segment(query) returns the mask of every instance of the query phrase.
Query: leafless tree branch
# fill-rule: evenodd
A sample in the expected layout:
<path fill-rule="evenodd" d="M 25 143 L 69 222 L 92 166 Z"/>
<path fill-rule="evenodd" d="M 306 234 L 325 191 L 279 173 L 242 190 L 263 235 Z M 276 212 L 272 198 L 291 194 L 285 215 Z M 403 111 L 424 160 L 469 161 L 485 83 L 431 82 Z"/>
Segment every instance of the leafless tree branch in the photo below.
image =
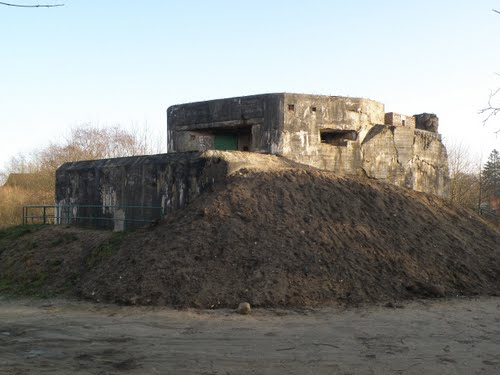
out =
<path fill-rule="evenodd" d="M 479 111 L 479 114 L 484 114 L 488 115 L 484 118 L 483 123 L 484 126 L 491 118 L 492 117 L 498 115 L 500 112 L 500 105 L 497 99 L 497 103 L 493 103 L 493 100 L 497 98 L 494 97 L 500 92 L 500 88 L 499 88 L 494 91 L 490 92 L 490 95 L 488 101 L 488 106 L 484 108 Z M 500 10 L 492 9 L 492 11 L 498 14 L 500 14 Z M 499 129 L 493 133 L 498 134 L 500 133 L 500 129 Z M 500 74 L 496 73 L 498 75 L 500 75 Z"/>
<path fill-rule="evenodd" d="M 479 111 L 479 114 L 483 114 L 488 113 L 488 117 L 483 120 L 484 123 L 486 123 L 490 117 L 491 117 L 497 114 L 500 110 L 500 108 L 495 107 L 492 103 L 493 100 L 496 95 L 500 92 L 500 88 L 499 88 L 490 93 L 488 101 L 488 106 L 484 108 Z"/>
<path fill-rule="evenodd" d="M 30 8 L 38 8 L 43 7 L 47 8 L 64 6 L 66 4 L 45 4 L 27 5 L 10 3 L 0 2 L 0 5 L 15 7 Z"/>
<path fill-rule="evenodd" d="M 497 96 L 500 92 L 500 88 L 495 89 L 497 90 L 491 92 L 488 101 L 488 106 L 484 108 L 479 111 L 479 114 L 486 114 L 486 116 L 483 121 L 483 124 L 485 124 L 493 117 L 499 114 L 500 112 L 500 107 L 495 104 L 493 104 L 493 99 L 494 101 L 496 94 Z M 496 131 L 494 132 L 499 134 L 500 130 L 500 129 Z"/>

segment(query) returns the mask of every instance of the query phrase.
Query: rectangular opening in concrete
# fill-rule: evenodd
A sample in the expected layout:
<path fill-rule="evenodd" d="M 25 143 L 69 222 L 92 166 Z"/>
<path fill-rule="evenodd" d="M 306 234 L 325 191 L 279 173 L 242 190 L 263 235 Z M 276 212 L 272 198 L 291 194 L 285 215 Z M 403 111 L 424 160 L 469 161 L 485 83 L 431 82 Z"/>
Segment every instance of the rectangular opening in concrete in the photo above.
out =
<path fill-rule="evenodd" d="M 217 150 L 238 150 L 238 138 L 237 134 L 227 133 L 217 133 L 219 134 L 215 134 L 214 141 L 214 148 Z"/>
<path fill-rule="evenodd" d="M 321 129 L 320 134 L 321 142 L 334 146 L 340 146 L 344 147 L 347 146 L 348 141 L 355 141 L 358 135 L 356 131 L 352 130 L 325 129 Z"/>
<path fill-rule="evenodd" d="M 244 151 L 252 151 L 252 145 L 251 126 L 245 126 L 247 127 L 242 127 L 230 129 L 218 129 L 213 131 L 214 141 L 214 149 L 219 150 L 225 150 L 229 151 L 233 150 Z"/>

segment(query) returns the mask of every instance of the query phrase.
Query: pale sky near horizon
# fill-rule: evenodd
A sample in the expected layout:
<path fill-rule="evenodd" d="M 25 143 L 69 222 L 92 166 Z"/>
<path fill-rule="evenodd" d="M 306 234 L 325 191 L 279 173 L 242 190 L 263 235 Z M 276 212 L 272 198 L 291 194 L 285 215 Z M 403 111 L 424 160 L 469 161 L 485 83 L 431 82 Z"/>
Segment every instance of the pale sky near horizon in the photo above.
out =
<path fill-rule="evenodd" d="M 407 114 L 434 112 L 440 117 L 440 131 L 445 139 L 460 142 L 485 159 L 493 148 L 500 149 L 500 136 L 495 136 L 493 129 L 500 129 L 500 115 L 484 127 L 477 111 L 486 105 L 490 91 L 500 86 L 500 42 L 500 15 L 491 11 L 500 8 L 500 1 L 481 0 L 335 1 L 320 0 L 184 1 L 129 1 L 63 0 L 65 7 L 31 9 L 0 6 L 0 170 L 9 158 L 19 153 L 26 153 L 61 139 L 71 127 L 89 123 L 102 126 L 146 127 L 153 132 L 166 132 L 166 108 L 173 104 L 219 98 L 273 92 L 288 92 L 365 97 L 384 103 L 386 110 Z M 22 4 L 50 3 L 50 1 L 18 0 Z"/>

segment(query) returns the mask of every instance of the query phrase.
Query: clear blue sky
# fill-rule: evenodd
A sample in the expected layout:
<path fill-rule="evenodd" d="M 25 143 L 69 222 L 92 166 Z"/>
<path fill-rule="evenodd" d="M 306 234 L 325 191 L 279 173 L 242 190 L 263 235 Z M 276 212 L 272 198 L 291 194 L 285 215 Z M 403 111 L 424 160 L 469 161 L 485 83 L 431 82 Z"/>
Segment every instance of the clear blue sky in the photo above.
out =
<path fill-rule="evenodd" d="M 190 1 L 127 1 L 65 0 L 65 7 L 45 9 L 22 9 L 0 6 L 0 165 L 18 152 L 26 152 L 58 140 L 71 127 L 85 123 L 145 127 L 166 132 L 166 108 L 172 104 L 216 98 L 270 92 L 290 92 L 367 97 L 385 103 L 386 110 L 409 114 L 434 111 L 440 118 L 440 130 L 445 138 L 458 140 L 487 155 L 495 147 L 499 148 L 500 138 L 495 138 L 492 128 L 500 128 L 500 118 L 495 119 L 488 129 L 483 128 L 477 111 L 486 104 L 489 91 L 500 85 L 500 45 L 500 15 L 492 12 L 492 8 L 500 9 L 500 1 L 477 0 L 343 1 L 314 0 Z M 34 4 L 36 0 L 18 0 L 25 4 Z"/>

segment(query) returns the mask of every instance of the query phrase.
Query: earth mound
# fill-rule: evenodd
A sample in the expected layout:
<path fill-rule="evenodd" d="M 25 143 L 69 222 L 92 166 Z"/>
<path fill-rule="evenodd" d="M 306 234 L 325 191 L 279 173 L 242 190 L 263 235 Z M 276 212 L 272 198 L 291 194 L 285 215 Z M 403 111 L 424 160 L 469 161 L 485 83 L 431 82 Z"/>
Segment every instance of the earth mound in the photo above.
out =
<path fill-rule="evenodd" d="M 500 295 L 500 289 L 500 233 L 472 212 L 453 206 L 440 198 L 361 178 L 347 178 L 316 170 L 291 169 L 266 172 L 243 169 L 230 176 L 224 185 L 204 194 L 188 207 L 154 227 L 123 234 L 59 227 L 44 228 L 11 241 L 0 240 L 0 292 L 5 271 L 15 279 L 22 269 L 31 269 L 27 279 L 43 272 L 44 276 L 39 284 L 49 291 L 66 290 L 94 300 L 133 304 L 169 305 L 179 307 L 235 307 L 244 300 L 257 307 L 311 307 L 334 303 L 351 304 L 393 301 L 415 298 L 466 295 Z M 47 243 L 50 238 L 63 238 L 62 242 L 48 246 L 30 247 L 29 243 Z"/>

